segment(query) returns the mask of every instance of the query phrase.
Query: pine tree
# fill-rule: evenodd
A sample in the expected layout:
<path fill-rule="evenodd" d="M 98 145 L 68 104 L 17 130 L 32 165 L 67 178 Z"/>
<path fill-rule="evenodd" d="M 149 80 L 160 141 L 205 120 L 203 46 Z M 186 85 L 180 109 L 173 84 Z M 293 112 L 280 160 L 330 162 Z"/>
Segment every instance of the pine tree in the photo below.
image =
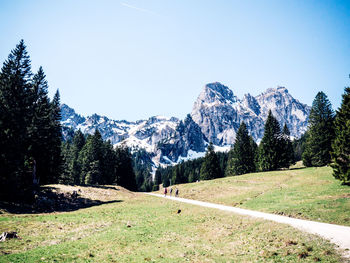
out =
<path fill-rule="evenodd" d="M 259 166 L 262 171 L 268 171 L 275 170 L 280 167 L 280 155 L 281 135 L 280 126 L 276 118 L 272 114 L 270 109 L 265 125 L 264 135 L 259 146 Z"/>
<path fill-rule="evenodd" d="M 29 143 L 28 128 L 31 122 L 31 77 L 32 75 L 29 55 L 27 54 L 26 47 L 23 40 L 12 50 L 8 58 L 4 63 L 0 73 L 0 178 L 0 184 L 1 194 L 10 198 L 17 198 L 21 193 L 26 192 L 31 188 L 32 182 L 31 178 L 32 160 L 29 159 L 28 153 Z"/>
<path fill-rule="evenodd" d="M 137 190 L 136 178 L 132 165 L 132 158 L 129 149 L 124 147 L 118 147 L 115 149 L 116 153 L 116 172 L 115 183 L 128 189 L 128 190 L 135 191 Z M 138 186 L 141 187 L 145 180 L 145 174 L 150 175 L 148 174 L 150 173 L 145 170 L 138 175 Z"/>
<path fill-rule="evenodd" d="M 71 156 L 71 162 L 69 168 L 72 179 L 71 181 L 75 184 L 82 184 L 84 183 L 80 181 L 81 175 L 81 167 L 82 165 L 79 160 L 79 154 L 83 148 L 85 144 L 85 138 L 83 134 L 80 129 L 74 134 L 74 135 L 70 152 Z"/>
<path fill-rule="evenodd" d="M 32 103 L 31 122 L 28 128 L 28 134 L 30 142 L 29 155 L 33 161 L 35 167 L 33 167 L 33 176 L 39 183 L 41 178 L 44 183 L 48 182 L 44 179 L 51 171 L 49 164 L 51 163 L 50 154 L 52 145 L 51 144 L 52 138 L 50 132 L 51 124 L 50 115 L 51 111 L 50 102 L 48 95 L 48 86 L 43 69 L 40 67 L 38 71 L 33 77 L 31 93 L 32 99 Z"/>
<path fill-rule="evenodd" d="M 233 148 L 231 149 L 232 153 L 230 154 L 231 158 L 228 163 L 227 170 L 227 175 L 239 175 L 247 173 L 254 172 L 255 170 L 255 152 L 252 147 L 249 134 L 246 126 L 244 122 L 242 122 L 238 130 Z"/>
<path fill-rule="evenodd" d="M 343 95 L 342 96 L 342 102 L 340 107 L 336 114 L 335 123 L 335 138 L 332 147 L 333 150 L 331 154 L 333 163 L 332 164 L 333 171 L 333 175 L 336 179 L 340 180 L 345 184 L 350 184 L 350 87 L 346 87 Z"/>
<path fill-rule="evenodd" d="M 295 163 L 294 152 L 292 143 L 290 139 L 290 132 L 286 124 L 285 124 L 283 128 L 282 137 L 281 137 L 280 164 L 279 166 L 285 168 L 289 168 L 289 166 Z"/>
<path fill-rule="evenodd" d="M 206 155 L 205 155 L 203 163 L 201 167 L 200 174 L 200 179 L 203 180 L 209 180 L 213 179 L 218 178 L 221 176 L 220 165 L 216 154 L 214 150 L 214 147 L 212 143 L 210 143 L 207 149 Z"/>
<path fill-rule="evenodd" d="M 89 135 L 84 146 L 79 154 L 78 160 L 81 165 L 81 171 L 80 180 L 83 184 L 87 182 L 90 184 L 99 184 L 101 180 L 101 162 L 103 155 L 103 141 L 100 133 L 97 128 L 93 136 Z M 99 169 L 98 174 L 96 169 Z M 90 170 L 94 168 L 94 171 Z"/>
<path fill-rule="evenodd" d="M 60 95 L 58 90 L 57 90 L 51 103 L 50 112 L 50 125 L 49 136 L 50 140 L 49 142 L 50 146 L 49 150 L 44 154 L 48 154 L 50 159 L 47 164 L 48 168 L 48 174 L 40 179 L 42 184 L 56 183 L 61 173 L 62 158 L 61 153 L 61 144 L 62 130 L 60 121 L 61 121 L 60 99 Z"/>
<path fill-rule="evenodd" d="M 110 141 L 109 140 L 105 142 L 104 141 L 103 148 L 101 164 L 102 172 L 101 177 L 100 184 L 112 184 L 115 182 L 116 170 L 115 166 L 116 162 L 116 154 Z M 132 167 L 131 163 L 129 165 Z"/>
<path fill-rule="evenodd" d="M 309 118 L 308 138 L 307 138 L 305 151 L 303 155 L 303 161 L 304 165 L 309 166 L 323 166 L 331 162 L 331 158 L 330 153 L 332 149 L 332 142 L 334 138 L 334 113 L 331 107 L 331 103 L 329 101 L 327 97 L 324 92 L 319 92 L 314 99 Z"/>

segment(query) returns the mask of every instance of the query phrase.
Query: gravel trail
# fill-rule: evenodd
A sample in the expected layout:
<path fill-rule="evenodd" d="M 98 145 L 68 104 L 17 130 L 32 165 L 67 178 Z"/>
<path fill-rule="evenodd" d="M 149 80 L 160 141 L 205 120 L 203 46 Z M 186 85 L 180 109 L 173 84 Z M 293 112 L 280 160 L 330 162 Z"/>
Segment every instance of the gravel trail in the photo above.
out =
<path fill-rule="evenodd" d="M 340 249 L 344 249 L 344 256 L 350 259 L 350 227 L 346 226 L 331 224 L 299 219 L 273 214 L 256 211 L 234 207 L 223 205 L 200 201 L 175 197 L 164 197 L 164 195 L 151 193 L 145 193 L 150 195 L 169 199 L 180 202 L 191 204 L 233 212 L 238 214 L 250 216 L 260 218 L 290 225 L 298 229 L 312 234 L 316 234 L 322 237 L 339 246 Z"/>

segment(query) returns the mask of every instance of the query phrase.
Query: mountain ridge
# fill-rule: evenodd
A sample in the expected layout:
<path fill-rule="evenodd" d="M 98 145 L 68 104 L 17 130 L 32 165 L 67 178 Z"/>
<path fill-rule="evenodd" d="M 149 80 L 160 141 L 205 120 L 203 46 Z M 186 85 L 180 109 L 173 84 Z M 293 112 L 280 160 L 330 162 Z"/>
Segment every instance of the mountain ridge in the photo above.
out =
<path fill-rule="evenodd" d="M 264 130 L 264 124 L 270 109 L 282 126 L 286 123 L 293 137 L 299 137 L 306 131 L 310 107 L 291 96 L 288 90 L 284 87 L 270 88 L 255 97 L 248 93 L 240 100 L 230 88 L 218 82 L 206 84 L 193 105 L 191 112 L 183 121 L 175 117 L 153 116 L 144 120 L 133 121 L 119 120 L 114 120 L 95 114 L 85 117 L 78 114 L 71 108 L 65 104 L 61 105 L 62 116 L 63 136 L 68 137 L 70 132 L 80 129 L 84 134 L 92 134 L 98 128 L 104 140 L 110 140 L 113 145 L 124 145 L 129 147 L 134 151 L 144 149 L 151 155 L 154 166 L 174 164 L 184 160 L 204 156 L 205 150 L 209 142 L 213 142 L 217 149 L 228 149 L 234 142 L 237 130 L 241 122 L 245 122 L 250 133 L 257 142 L 261 140 Z"/>

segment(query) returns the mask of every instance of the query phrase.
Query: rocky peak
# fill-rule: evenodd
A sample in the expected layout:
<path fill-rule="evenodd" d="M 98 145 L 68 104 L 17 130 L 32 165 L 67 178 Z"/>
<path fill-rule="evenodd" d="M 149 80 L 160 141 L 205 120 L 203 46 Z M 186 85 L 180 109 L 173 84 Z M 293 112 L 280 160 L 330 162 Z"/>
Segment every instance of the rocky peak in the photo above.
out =
<path fill-rule="evenodd" d="M 217 82 L 206 84 L 199 96 L 197 100 L 201 100 L 202 102 L 211 103 L 217 102 L 224 103 L 230 102 L 233 103 L 237 102 L 237 98 L 230 89 L 226 86 L 218 82 Z"/>

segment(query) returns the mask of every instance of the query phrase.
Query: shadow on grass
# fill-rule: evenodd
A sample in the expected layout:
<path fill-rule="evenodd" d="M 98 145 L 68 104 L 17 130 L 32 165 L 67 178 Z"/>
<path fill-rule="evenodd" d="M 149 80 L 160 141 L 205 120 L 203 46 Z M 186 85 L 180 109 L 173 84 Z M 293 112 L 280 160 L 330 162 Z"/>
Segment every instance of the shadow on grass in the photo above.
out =
<path fill-rule="evenodd" d="M 289 170 L 298 170 L 305 169 L 308 167 L 303 166 L 305 167 L 301 167 L 289 168 Z"/>
<path fill-rule="evenodd" d="M 116 200 L 106 201 L 94 200 L 82 197 L 77 191 L 69 192 L 65 193 L 61 193 L 57 191 L 58 189 L 54 187 L 40 187 L 39 191 L 35 193 L 33 202 L 20 202 L 0 201 L 0 209 L 13 214 L 24 214 L 22 213 L 31 214 L 41 213 L 62 212 L 66 212 L 78 210 L 84 208 L 106 204 L 113 203 L 122 202 L 122 200 Z M 115 189 L 106 187 L 106 189 Z"/>

